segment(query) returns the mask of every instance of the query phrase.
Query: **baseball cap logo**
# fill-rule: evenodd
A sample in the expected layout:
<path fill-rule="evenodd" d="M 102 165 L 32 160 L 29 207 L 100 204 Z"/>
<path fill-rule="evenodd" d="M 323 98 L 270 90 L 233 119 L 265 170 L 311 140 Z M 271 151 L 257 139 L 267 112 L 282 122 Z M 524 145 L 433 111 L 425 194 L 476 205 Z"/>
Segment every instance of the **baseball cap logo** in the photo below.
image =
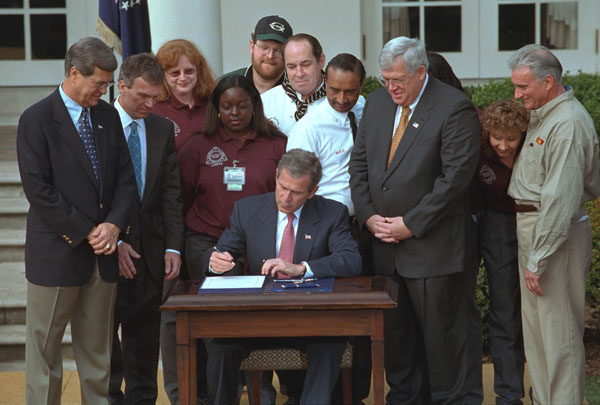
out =
<path fill-rule="evenodd" d="M 268 25 L 272 28 L 272 29 L 276 31 L 283 32 L 285 31 L 285 28 L 283 24 L 278 22 L 273 22 Z"/>

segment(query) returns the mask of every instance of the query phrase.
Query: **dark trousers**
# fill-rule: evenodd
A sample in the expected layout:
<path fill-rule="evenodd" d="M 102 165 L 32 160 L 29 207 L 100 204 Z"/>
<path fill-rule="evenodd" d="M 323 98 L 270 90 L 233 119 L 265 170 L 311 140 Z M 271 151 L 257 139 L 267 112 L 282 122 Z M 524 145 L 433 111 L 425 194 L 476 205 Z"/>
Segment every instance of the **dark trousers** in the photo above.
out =
<path fill-rule="evenodd" d="M 212 372 L 208 374 L 209 403 L 213 405 L 231 404 L 237 392 L 236 380 L 241 362 L 256 348 L 291 347 L 305 351 L 309 365 L 304 382 L 304 387 L 300 400 L 300 404 L 312 405 L 317 404 L 326 405 L 330 403 L 331 393 L 339 373 L 342 356 L 345 348 L 345 340 L 341 338 L 319 337 L 309 338 L 279 338 L 243 339 L 207 339 L 208 355 L 208 369 Z"/>
<path fill-rule="evenodd" d="M 349 338 L 353 347 L 352 378 L 352 404 L 362 404 L 362 401 L 368 397 L 370 392 L 372 370 L 371 357 L 371 342 L 369 336 L 358 336 Z M 350 217 L 351 233 L 358 245 L 362 260 L 362 276 L 370 276 L 374 275 L 372 242 L 373 236 L 366 227 L 360 228 L 355 217 Z M 334 392 L 334 403 L 343 403 L 341 378 L 338 378 Z"/>
<path fill-rule="evenodd" d="M 118 284 L 115 310 L 113 340 L 111 358 L 109 393 L 111 402 L 117 404 L 142 404 L 155 403 L 157 396 L 157 371 L 159 355 L 160 307 L 163 286 L 162 279 L 158 281 L 152 280 L 143 261 L 133 259 L 136 265 L 137 273 L 133 279 L 127 280 L 121 277 Z M 125 380 L 125 394 L 121 390 L 123 379 Z M 121 340 L 118 334 L 119 325 L 121 329 Z"/>
<path fill-rule="evenodd" d="M 496 404 L 521 404 L 524 393 L 523 377 L 524 373 L 524 354 L 521 321 L 518 258 L 518 248 L 516 236 L 516 219 L 515 214 L 486 210 L 478 219 L 474 226 L 474 262 L 469 281 L 469 289 L 472 300 L 470 304 L 469 341 L 469 369 L 467 381 L 468 404 L 482 403 L 483 397 L 481 382 L 481 339 L 482 333 L 480 312 L 474 301 L 477 285 L 477 276 L 481 259 L 483 258 L 490 292 L 489 335 L 490 349 L 494 365 L 494 390 L 497 395 Z"/>
<path fill-rule="evenodd" d="M 390 390 L 387 396 L 387 404 L 463 404 L 464 384 L 466 374 L 468 314 L 468 295 L 465 275 L 460 273 L 443 276 L 420 279 L 409 279 L 396 274 L 391 277 L 399 283 L 398 307 L 384 312 L 385 363 L 386 377 Z"/>
<path fill-rule="evenodd" d="M 161 327 L 161 347 L 165 390 L 170 400 L 171 404 L 175 405 L 178 401 L 177 366 L 176 361 L 176 343 L 175 312 L 165 312 L 162 314 Z M 189 230 L 186 233 L 184 254 L 187 276 L 192 280 L 201 280 L 205 278 L 207 268 L 204 268 L 203 264 L 204 255 L 206 251 L 213 248 L 217 243 L 219 239 Z M 199 339 L 197 345 L 197 389 L 198 397 L 203 398 L 207 398 L 206 365 L 207 360 L 206 349 L 203 340 Z M 242 267 L 239 265 L 229 273 L 242 274 Z"/>

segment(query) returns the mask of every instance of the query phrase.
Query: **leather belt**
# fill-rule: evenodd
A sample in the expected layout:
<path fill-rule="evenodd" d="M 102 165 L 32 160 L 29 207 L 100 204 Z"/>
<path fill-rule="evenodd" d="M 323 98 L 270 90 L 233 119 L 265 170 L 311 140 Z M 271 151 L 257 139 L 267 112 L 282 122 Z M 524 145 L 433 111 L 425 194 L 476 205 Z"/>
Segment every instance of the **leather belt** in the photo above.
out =
<path fill-rule="evenodd" d="M 521 204 L 515 203 L 515 208 L 516 212 L 522 212 L 520 213 L 527 212 L 534 212 L 538 211 L 538 208 L 536 206 L 529 204 Z"/>

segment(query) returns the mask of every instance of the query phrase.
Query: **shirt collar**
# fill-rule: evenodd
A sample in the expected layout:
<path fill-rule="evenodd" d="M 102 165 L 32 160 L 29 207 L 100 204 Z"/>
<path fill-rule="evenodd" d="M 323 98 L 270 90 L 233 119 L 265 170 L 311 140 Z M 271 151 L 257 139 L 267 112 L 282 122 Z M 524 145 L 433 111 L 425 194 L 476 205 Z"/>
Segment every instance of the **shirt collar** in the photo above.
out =
<path fill-rule="evenodd" d="M 231 141 L 236 140 L 236 138 L 232 137 L 226 133 L 223 127 L 220 127 L 218 131 L 218 135 L 222 142 L 227 142 Z M 257 132 L 253 130 L 249 136 L 245 139 L 246 141 L 251 139 L 254 140 L 257 138 Z"/>
<path fill-rule="evenodd" d="M 287 223 L 287 215 L 289 215 L 278 210 L 278 223 L 280 223 L 284 221 Z M 302 206 L 295 211 L 294 210 L 294 214 L 298 222 L 303 208 L 303 206 Z"/>
<path fill-rule="evenodd" d="M 124 128 L 126 128 L 134 121 L 139 125 L 137 126 L 142 126 L 143 122 L 143 119 L 138 119 L 134 120 L 123 108 L 119 102 L 120 96 L 114 101 L 114 106 L 117 111 L 119 114 L 123 129 Z"/>
<path fill-rule="evenodd" d="M 311 95 L 317 93 L 325 84 L 325 82 L 323 78 L 321 82 L 321 83 L 313 93 L 311 93 Z M 303 98 L 302 94 L 296 91 L 296 92 L 298 99 L 302 101 L 303 99 Z M 283 79 L 283 76 L 282 77 Z"/>
<path fill-rule="evenodd" d="M 426 72 L 426 75 L 425 80 L 421 89 L 417 97 L 409 106 L 411 113 L 414 111 L 428 83 L 429 77 L 429 76 Z"/>
<path fill-rule="evenodd" d="M 183 103 L 172 94 L 166 100 L 172 108 L 177 109 L 189 109 L 188 105 Z M 195 109 L 200 108 L 206 103 L 201 100 L 202 99 L 196 98 L 194 101 L 194 106 L 193 104 L 192 109 Z"/>
<path fill-rule="evenodd" d="M 534 122 L 538 120 L 542 121 L 548 116 L 554 114 L 554 110 L 556 110 L 561 104 L 574 98 L 573 92 L 570 86 L 564 86 L 565 92 L 550 101 L 541 107 L 535 110 L 531 110 L 531 118 Z"/>
<path fill-rule="evenodd" d="M 77 117 L 75 121 L 80 117 L 83 107 L 67 95 L 64 91 L 62 87 L 62 82 L 59 86 L 59 93 L 70 115 L 73 116 L 75 115 Z"/>

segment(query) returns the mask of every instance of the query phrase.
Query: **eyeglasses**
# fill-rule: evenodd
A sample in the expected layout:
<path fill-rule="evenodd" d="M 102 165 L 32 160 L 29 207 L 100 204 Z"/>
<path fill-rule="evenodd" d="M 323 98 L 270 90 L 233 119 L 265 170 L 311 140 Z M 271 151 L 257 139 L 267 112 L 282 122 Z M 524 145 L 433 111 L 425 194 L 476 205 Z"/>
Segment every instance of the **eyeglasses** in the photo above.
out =
<path fill-rule="evenodd" d="M 387 88 L 390 87 L 392 88 L 403 87 L 405 86 L 408 80 L 409 79 L 386 79 L 380 76 L 379 75 L 378 80 L 378 81 L 382 86 Z"/>
<path fill-rule="evenodd" d="M 107 89 L 111 88 L 114 84 L 114 81 L 106 82 L 98 82 L 93 79 L 90 78 L 90 79 L 99 91 L 100 90 Z"/>
<path fill-rule="evenodd" d="M 282 48 L 274 48 L 263 45 L 262 44 L 254 43 L 254 45 L 262 55 L 269 55 L 272 51 L 274 59 L 275 58 L 279 58 L 277 59 L 283 58 L 283 53 L 281 49 Z"/>
<path fill-rule="evenodd" d="M 175 78 L 179 77 L 182 73 L 186 76 L 194 76 L 196 73 L 196 69 L 192 67 L 193 68 L 186 68 L 182 70 L 172 70 L 167 72 L 168 75 L 174 78 Z"/>

